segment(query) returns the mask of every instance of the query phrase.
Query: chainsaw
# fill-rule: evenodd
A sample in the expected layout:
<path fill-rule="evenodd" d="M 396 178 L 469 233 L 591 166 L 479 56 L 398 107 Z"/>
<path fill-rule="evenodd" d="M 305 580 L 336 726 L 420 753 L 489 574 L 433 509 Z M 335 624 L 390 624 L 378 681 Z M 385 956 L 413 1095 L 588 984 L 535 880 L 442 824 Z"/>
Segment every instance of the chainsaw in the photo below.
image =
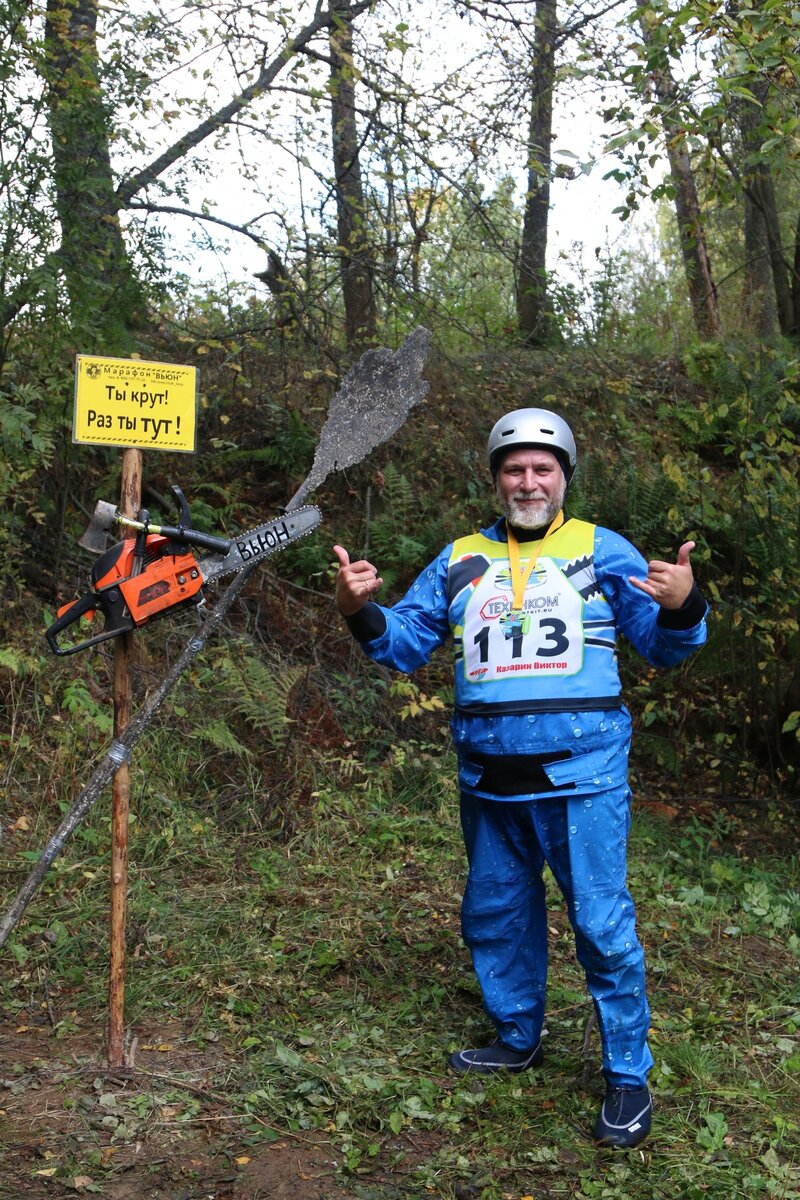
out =
<path fill-rule="evenodd" d="M 181 489 L 175 485 L 170 489 L 178 507 L 178 523 L 172 526 L 152 524 L 148 510 L 141 510 L 136 520 L 122 516 L 109 502 L 98 502 L 90 529 L 107 531 L 113 523 L 136 532 L 100 553 L 90 572 L 91 591 L 61 608 L 45 635 L 52 651 L 60 656 L 76 653 L 118 636 L 177 609 L 204 603 L 204 585 L 266 558 L 310 533 L 321 521 L 320 509 L 310 504 L 229 539 L 191 529 L 188 505 Z M 102 631 L 69 645 L 58 638 L 81 617 L 91 621 L 99 610 L 105 619 Z M 198 558 L 193 548 L 213 553 Z M 86 534 L 81 544 L 90 547 Z"/>

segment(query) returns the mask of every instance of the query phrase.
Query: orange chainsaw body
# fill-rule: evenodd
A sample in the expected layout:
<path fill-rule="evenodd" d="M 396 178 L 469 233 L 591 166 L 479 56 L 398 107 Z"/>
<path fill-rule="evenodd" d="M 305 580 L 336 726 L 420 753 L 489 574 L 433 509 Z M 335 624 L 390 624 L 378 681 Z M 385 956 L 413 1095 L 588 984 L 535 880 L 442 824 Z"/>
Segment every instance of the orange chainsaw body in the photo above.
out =
<path fill-rule="evenodd" d="M 83 597 L 59 608 L 56 620 L 47 632 L 47 639 L 56 654 L 70 654 L 94 645 L 140 626 L 167 611 L 186 604 L 199 604 L 202 600 L 203 577 L 195 556 L 187 546 L 165 535 L 148 533 L 145 540 L 143 557 L 139 561 L 136 554 L 137 538 L 126 539 L 112 546 L 97 559 L 92 571 L 92 591 Z M 70 646 L 59 644 L 58 635 L 81 618 L 91 621 L 99 608 L 106 620 L 102 632 Z"/>
<path fill-rule="evenodd" d="M 108 566 L 104 574 L 95 580 L 95 587 L 98 592 L 117 586 L 133 621 L 138 627 L 159 613 L 183 603 L 197 594 L 203 586 L 203 580 L 194 554 L 185 547 L 179 546 L 163 535 L 148 535 L 146 542 L 145 560 L 140 574 L 131 574 L 135 566 L 134 550 L 136 539 L 127 539 L 119 544 L 120 552 Z M 112 546 L 110 553 L 117 548 Z"/>

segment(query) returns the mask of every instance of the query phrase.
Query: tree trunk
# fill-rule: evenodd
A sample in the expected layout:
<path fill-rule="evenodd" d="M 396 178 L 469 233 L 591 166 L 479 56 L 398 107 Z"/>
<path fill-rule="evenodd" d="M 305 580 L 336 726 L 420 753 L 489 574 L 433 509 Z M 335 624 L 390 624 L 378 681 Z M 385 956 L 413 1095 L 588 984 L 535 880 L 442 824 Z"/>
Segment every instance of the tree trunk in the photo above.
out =
<path fill-rule="evenodd" d="M 747 201 L 758 210 L 765 237 L 774 293 L 773 307 L 776 311 L 781 332 L 787 336 L 796 336 L 799 327 L 796 321 L 790 265 L 784 253 L 780 228 L 780 220 L 772 176 L 767 165 L 760 164 L 750 178 Z"/>
<path fill-rule="evenodd" d="M 98 9 L 97 0 L 48 0 L 46 14 L 46 67 L 48 87 L 48 111 L 53 150 L 53 175 L 62 239 L 58 259 L 65 278 L 73 323 L 81 339 L 81 349 L 109 353 L 129 350 L 130 332 L 144 321 L 144 301 L 127 252 L 120 224 L 109 152 L 110 123 L 99 80 L 96 33 Z"/>
<path fill-rule="evenodd" d="M 741 298 L 741 320 L 743 328 L 754 333 L 762 340 L 772 340 L 779 327 L 767 228 L 760 206 L 753 201 L 749 192 L 745 192 L 744 203 L 744 230 L 745 264 Z"/>
<path fill-rule="evenodd" d="M 345 335 L 348 348 L 352 350 L 375 342 L 377 333 L 377 319 L 373 289 L 374 263 L 370 243 L 360 166 L 355 101 L 355 76 L 353 60 L 352 13 L 348 4 L 336 8 L 336 20 L 330 27 L 331 68 L 330 77 L 332 144 L 336 189 L 338 248 L 345 315 Z"/>
<path fill-rule="evenodd" d="M 657 66 L 652 69 L 652 79 L 660 106 L 660 116 L 665 138 L 671 175 L 675 189 L 675 208 L 687 284 L 696 330 L 701 338 L 714 339 L 722 333 L 716 291 L 711 272 L 700 205 L 683 127 L 669 116 L 676 108 L 677 88 L 666 66 Z M 655 47 L 652 27 L 647 19 L 641 18 L 640 23 L 644 45 L 650 49 Z"/>
<path fill-rule="evenodd" d="M 536 0 L 534 49 L 530 81 L 530 114 L 528 144 L 527 187 L 524 206 L 516 300 L 518 325 L 525 342 L 530 345 L 542 345 L 553 339 L 554 319 L 548 301 L 546 263 L 550 194 L 551 154 L 557 11 L 557 0 Z"/>
<path fill-rule="evenodd" d="M 763 208 L 763 180 L 769 169 L 759 159 L 761 139 L 758 134 L 759 115 L 768 90 L 766 81 L 757 82 L 753 76 L 748 76 L 745 84 L 755 97 L 754 102 L 736 94 L 732 106 L 734 120 L 740 131 L 743 167 L 745 265 L 742 289 L 742 326 L 764 339 L 769 339 L 777 332 L 779 325 L 777 299 L 768 225 Z"/>
<path fill-rule="evenodd" d="M 792 285 L 792 299 L 793 325 L 796 330 L 800 330 L 800 213 L 795 224 L 795 234 Z"/>
<path fill-rule="evenodd" d="M 273 297 L 275 303 L 276 317 L 275 324 L 278 329 L 295 329 L 304 334 L 309 341 L 313 341 L 308 332 L 306 319 L 297 291 L 284 262 L 275 250 L 268 250 L 268 266 L 264 271 L 254 273 L 255 278 L 265 283 Z"/>
<path fill-rule="evenodd" d="M 769 165 L 764 159 L 761 149 L 765 134 L 763 114 L 773 85 L 765 72 L 746 71 L 740 82 L 753 98 L 738 96 L 735 102 L 735 115 L 742 141 L 742 180 L 745 202 L 745 229 L 746 273 L 743 299 L 745 318 L 760 336 L 771 337 L 778 328 L 786 336 L 796 336 L 800 329 L 800 314 L 797 303 L 800 286 L 798 271 L 798 248 L 795 244 L 794 262 L 785 254 L 773 175 Z M 739 0 L 730 0 L 729 9 L 732 19 L 739 15 Z M 763 0 L 754 0 L 753 7 L 763 12 Z M 771 280 L 772 296 L 765 285 L 767 278 Z"/>
<path fill-rule="evenodd" d="M 134 201 L 208 139 L 237 119 L 252 103 L 270 91 L 277 77 L 312 45 L 313 41 L 337 19 L 327 7 L 318 6 L 308 23 L 287 37 L 248 85 L 171 144 L 149 164 L 122 177 L 113 188 L 109 152 L 110 119 L 100 90 L 96 33 L 98 0 L 48 0 L 46 14 L 46 55 L 40 71 L 48 86 L 48 114 L 54 150 L 54 177 L 60 223 L 64 224 L 64 244 L 42 251 L 39 262 L 0 294 L 0 330 L 5 329 L 25 307 L 50 288 L 55 274 L 64 271 L 74 312 L 91 327 L 99 318 L 102 326 L 83 339 L 84 349 L 112 349 L 116 340 L 125 343 L 143 308 L 141 291 L 134 280 L 117 214 L 129 207 L 150 208 L 146 199 Z M 350 0 L 347 10 L 350 21 L 371 6 L 372 0 Z M 109 269 L 97 270 L 97 259 Z"/>
<path fill-rule="evenodd" d="M 765 167 L 760 170 L 754 192 L 764 218 L 769 249 L 779 322 L 782 333 L 788 337 L 796 337 L 800 328 L 796 319 L 793 294 L 798 282 L 789 277 L 793 274 L 789 261 L 784 252 L 777 201 L 771 172 Z"/>

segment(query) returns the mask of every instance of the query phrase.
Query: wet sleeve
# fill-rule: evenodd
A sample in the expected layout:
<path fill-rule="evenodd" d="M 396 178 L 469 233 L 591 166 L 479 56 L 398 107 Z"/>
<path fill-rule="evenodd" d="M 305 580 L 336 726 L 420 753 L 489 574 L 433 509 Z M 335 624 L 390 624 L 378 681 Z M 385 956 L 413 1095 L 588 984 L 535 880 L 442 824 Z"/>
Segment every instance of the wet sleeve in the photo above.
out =
<path fill-rule="evenodd" d="M 351 618 L 348 624 L 367 655 L 376 662 L 406 673 L 411 673 L 429 660 L 432 654 L 449 636 L 447 589 L 447 567 L 451 549 L 449 545 L 420 574 L 402 599 L 391 608 L 369 603 L 358 615 L 355 629 L 352 623 L 356 619 Z"/>
<path fill-rule="evenodd" d="M 595 536 L 595 570 L 599 586 L 614 610 L 618 631 L 628 639 L 639 654 L 656 667 L 670 667 L 681 662 L 707 640 L 706 618 L 708 606 L 699 588 L 695 586 L 680 610 L 664 610 L 645 593 L 630 583 L 630 576 L 645 578 L 647 574 L 647 563 L 635 547 L 620 535 L 598 527 Z"/>

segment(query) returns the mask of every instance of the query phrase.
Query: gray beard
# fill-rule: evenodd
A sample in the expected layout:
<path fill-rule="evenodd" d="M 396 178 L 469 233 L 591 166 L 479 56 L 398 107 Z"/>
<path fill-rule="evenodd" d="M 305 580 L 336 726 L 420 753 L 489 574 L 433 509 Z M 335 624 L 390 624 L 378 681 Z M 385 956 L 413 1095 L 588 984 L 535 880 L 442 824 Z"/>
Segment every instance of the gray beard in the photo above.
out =
<path fill-rule="evenodd" d="M 535 530 L 549 526 L 556 517 L 563 505 L 563 493 L 559 498 L 555 498 L 551 501 L 543 500 L 539 501 L 534 509 L 522 508 L 512 499 L 505 503 L 498 497 L 501 510 L 508 521 L 515 527 L 528 530 Z"/>

